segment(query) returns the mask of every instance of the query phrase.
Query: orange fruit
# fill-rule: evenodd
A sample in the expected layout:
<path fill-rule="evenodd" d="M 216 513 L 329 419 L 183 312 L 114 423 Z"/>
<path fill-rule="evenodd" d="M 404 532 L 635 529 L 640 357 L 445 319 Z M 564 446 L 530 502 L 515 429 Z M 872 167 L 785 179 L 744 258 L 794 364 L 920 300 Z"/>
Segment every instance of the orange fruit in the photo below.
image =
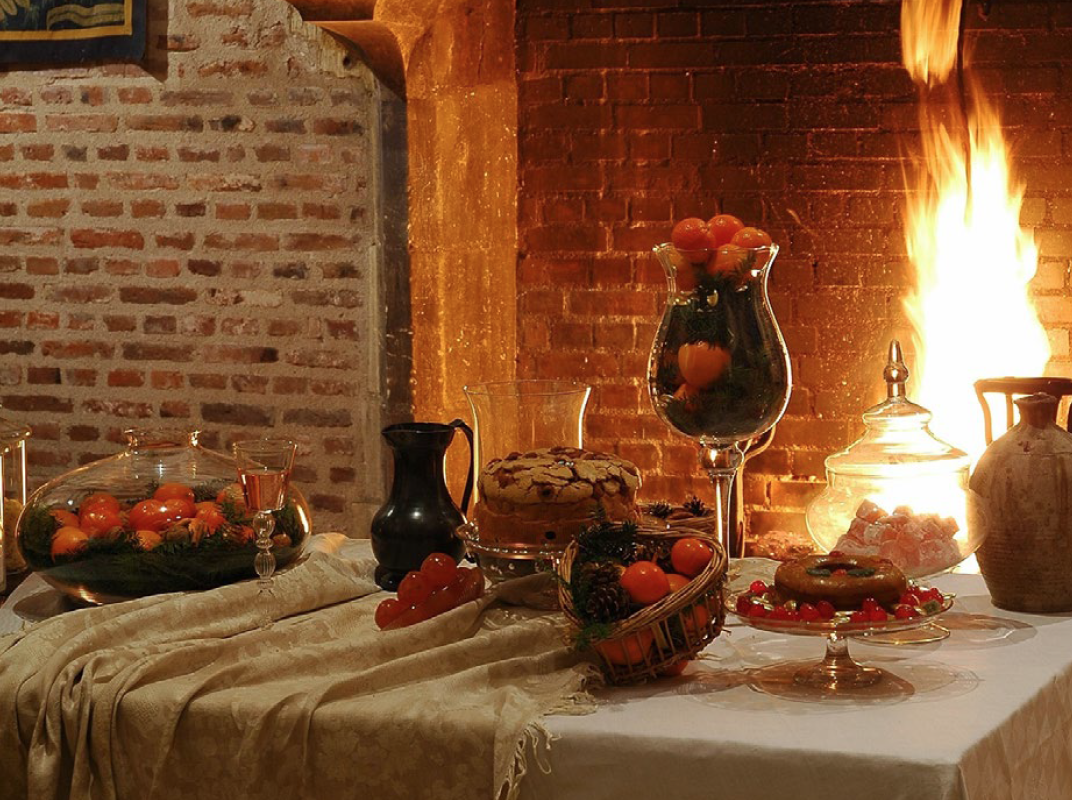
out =
<path fill-rule="evenodd" d="M 709 256 L 710 241 L 707 222 L 698 218 L 687 218 L 680 221 L 674 226 L 671 236 L 671 242 L 686 258 L 694 263 L 705 263 Z"/>
<path fill-rule="evenodd" d="M 697 268 L 689 258 L 678 250 L 673 250 L 669 256 L 669 260 L 674 267 L 675 273 L 676 286 L 679 291 L 691 291 L 696 288 L 698 281 L 697 272 Z"/>
<path fill-rule="evenodd" d="M 673 394 L 674 398 L 683 402 L 684 406 L 687 411 L 695 411 L 699 401 L 700 390 L 688 383 L 682 383 Z"/>
<path fill-rule="evenodd" d="M 729 243 L 735 234 L 746 226 L 739 218 L 729 214 L 720 214 L 711 218 L 708 222 L 709 238 L 712 244 L 716 248 Z"/>
<path fill-rule="evenodd" d="M 595 648 L 609 663 L 620 666 L 628 666 L 643 663 L 647 658 L 654 640 L 654 635 L 648 628 L 636 634 L 630 635 L 622 639 L 606 640 L 596 644 Z"/>
<path fill-rule="evenodd" d="M 135 531 L 135 539 L 143 550 L 148 551 L 153 549 L 163 542 L 163 538 L 157 531 L 143 529 Z"/>
<path fill-rule="evenodd" d="M 705 269 L 707 273 L 713 276 L 728 276 L 738 274 L 741 270 L 741 265 L 749 255 L 745 249 L 737 245 L 730 244 L 719 247 Z"/>
<path fill-rule="evenodd" d="M 158 487 L 153 494 L 153 498 L 157 500 L 164 501 L 174 499 L 184 499 L 193 503 L 195 499 L 193 489 L 183 484 L 173 482 L 163 484 Z"/>
<path fill-rule="evenodd" d="M 737 232 L 730 241 L 731 244 L 746 248 L 754 248 L 772 245 L 772 238 L 763 230 L 753 227 L 745 227 Z"/>
<path fill-rule="evenodd" d="M 57 530 L 52 537 L 50 552 L 54 560 L 60 557 L 73 555 L 82 551 L 87 545 L 89 537 L 86 533 L 77 527 L 65 526 Z"/>
<path fill-rule="evenodd" d="M 681 574 L 675 573 L 667 573 L 667 577 L 670 587 L 671 594 L 672 593 L 679 591 L 687 586 L 691 582 L 689 578 Z"/>
<path fill-rule="evenodd" d="M 731 360 L 730 353 L 726 348 L 701 341 L 682 345 L 678 350 L 678 368 L 685 382 L 700 390 L 708 388 L 718 381 L 726 370 Z"/>
<path fill-rule="evenodd" d="M 123 520 L 118 511 L 102 502 L 91 505 L 88 509 L 83 505 L 77 527 L 89 535 L 95 537 L 106 533 L 114 528 L 123 526 Z"/>
<path fill-rule="evenodd" d="M 654 562 L 641 560 L 635 562 L 625 569 L 619 581 L 634 603 L 645 605 L 649 605 L 658 601 L 670 593 L 670 585 L 666 573 Z"/>
<path fill-rule="evenodd" d="M 710 612 L 701 601 L 679 612 L 685 629 L 689 635 L 695 635 L 698 630 L 702 630 L 707 625 L 711 618 Z"/>
<path fill-rule="evenodd" d="M 670 556 L 672 565 L 676 571 L 691 578 L 696 576 L 710 563 L 714 553 L 711 547 L 701 540 L 693 537 L 678 539 L 672 547 Z"/>
<path fill-rule="evenodd" d="M 80 514 L 93 507 L 100 505 L 118 513 L 120 509 L 120 502 L 112 495 L 105 492 L 97 492 L 86 497 L 81 503 L 79 509 Z"/>
<path fill-rule="evenodd" d="M 217 504 L 231 503 L 237 506 L 241 509 L 245 507 L 245 497 L 241 485 L 237 483 L 232 483 L 220 490 L 215 500 Z"/>
<path fill-rule="evenodd" d="M 53 518 L 59 523 L 61 527 L 69 527 L 78 528 L 80 524 L 79 519 L 74 513 L 63 509 L 53 509 L 50 513 Z"/>

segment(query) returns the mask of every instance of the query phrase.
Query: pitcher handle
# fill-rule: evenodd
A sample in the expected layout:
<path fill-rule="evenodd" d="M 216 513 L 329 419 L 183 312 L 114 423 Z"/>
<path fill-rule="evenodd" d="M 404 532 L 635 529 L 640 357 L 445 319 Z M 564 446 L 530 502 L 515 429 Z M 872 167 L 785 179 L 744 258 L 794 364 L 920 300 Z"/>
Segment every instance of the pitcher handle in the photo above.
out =
<path fill-rule="evenodd" d="M 454 428 L 460 428 L 463 432 L 468 442 L 470 454 L 470 460 L 466 483 L 463 492 L 461 507 L 462 514 L 468 516 L 468 506 L 471 496 L 474 483 L 475 474 L 474 453 L 474 437 L 472 429 L 460 417 L 447 424 Z"/>

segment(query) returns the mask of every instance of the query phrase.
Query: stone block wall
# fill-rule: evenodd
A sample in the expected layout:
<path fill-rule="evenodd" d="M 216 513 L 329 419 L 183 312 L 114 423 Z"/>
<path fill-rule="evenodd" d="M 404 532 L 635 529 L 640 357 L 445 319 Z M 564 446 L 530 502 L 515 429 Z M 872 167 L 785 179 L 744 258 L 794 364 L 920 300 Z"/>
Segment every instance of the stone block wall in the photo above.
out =
<path fill-rule="evenodd" d="M 772 529 L 804 530 L 802 510 L 822 485 L 824 457 L 852 441 L 862 429 L 858 413 L 880 398 L 885 347 L 892 335 L 908 336 L 901 300 L 914 278 L 904 250 L 903 215 L 905 154 L 918 144 L 917 93 L 900 63 L 899 2 L 892 0 L 673 2 L 519 0 L 517 19 L 519 90 L 519 376 L 588 379 L 596 388 L 587 419 L 588 445 L 620 451 L 643 467 L 648 498 L 713 497 L 689 441 L 671 436 L 650 409 L 644 378 L 647 352 L 662 304 L 663 278 L 649 248 L 668 238 L 674 220 L 726 211 L 769 230 L 782 249 L 772 272 L 772 300 L 791 352 L 795 383 L 791 404 L 770 450 L 749 466 L 744 494 L 753 535 Z M 1072 204 L 1072 4 L 999 0 L 985 21 L 972 1 L 968 24 L 976 73 L 1003 110 L 1017 175 L 1027 186 L 1021 222 L 1036 229 L 1042 258 L 1032 288 L 1050 332 L 1053 374 L 1070 375 Z"/>
<path fill-rule="evenodd" d="M 363 536 L 370 511 L 382 503 L 384 479 L 378 429 L 408 391 L 404 375 L 388 387 L 384 347 L 387 286 L 384 271 L 384 131 L 398 104 L 330 36 L 302 23 L 284 0 L 150 0 L 149 42 L 144 63 L 79 67 L 12 66 L 0 73 L 0 396 L 5 414 L 33 426 L 29 469 L 34 484 L 86 462 L 118 452 L 127 426 L 198 428 L 207 446 L 224 450 L 233 439 L 272 433 L 292 436 L 302 443 L 295 479 L 312 503 L 317 530 L 339 529 Z M 394 246 L 389 270 L 405 270 L 405 252 Z M 404 168 L 390 183 L 404 197 Z M 408 327 L 395 318 L 399 336 Z"/>

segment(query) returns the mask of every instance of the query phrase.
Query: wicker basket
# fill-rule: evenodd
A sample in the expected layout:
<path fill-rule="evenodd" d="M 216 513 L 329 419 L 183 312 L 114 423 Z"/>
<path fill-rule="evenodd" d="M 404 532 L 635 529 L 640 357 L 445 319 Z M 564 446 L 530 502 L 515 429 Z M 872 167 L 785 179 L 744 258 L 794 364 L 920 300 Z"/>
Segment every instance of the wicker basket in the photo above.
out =
<path fill-rule="evenodd" d="M 711 547 L 713 555 L 707 566 L 682 589 L 614 624 L 608 637 L 596 643 L 593 648 L 608 683 L 620 685 L 639 682 L 658 677 L 667 669 L 682 660 L 694 657 L 721 632 L 725 614 L 722 589 L 727 567 L 725 550 L 713 535 L 687 529 L 669 530 L 642 525 L 637 528 L 636 542 L 673 542 L 683 538 L 698 538 Z M 579 552 L 575 540 L 566 549 L 558 564 L 560 605 L 567 618 L 579 630 L 585 625 L 576 613 L 570 588 L 573 563 Z"/>

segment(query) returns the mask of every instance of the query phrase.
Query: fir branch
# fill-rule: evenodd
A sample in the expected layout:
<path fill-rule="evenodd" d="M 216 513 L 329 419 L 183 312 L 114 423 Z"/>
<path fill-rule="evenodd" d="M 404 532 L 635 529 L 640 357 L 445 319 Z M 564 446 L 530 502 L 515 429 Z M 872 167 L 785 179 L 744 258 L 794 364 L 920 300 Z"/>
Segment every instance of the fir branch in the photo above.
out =
<path fill-rule="evenodd" d="M 591 622 L 580 628 L 574 638 L 574 646 L 576 650 L 581 651 L 589 649 L 595 644 L 610 637 L 613 630 L 613 624 L 609 623 Z"/>

